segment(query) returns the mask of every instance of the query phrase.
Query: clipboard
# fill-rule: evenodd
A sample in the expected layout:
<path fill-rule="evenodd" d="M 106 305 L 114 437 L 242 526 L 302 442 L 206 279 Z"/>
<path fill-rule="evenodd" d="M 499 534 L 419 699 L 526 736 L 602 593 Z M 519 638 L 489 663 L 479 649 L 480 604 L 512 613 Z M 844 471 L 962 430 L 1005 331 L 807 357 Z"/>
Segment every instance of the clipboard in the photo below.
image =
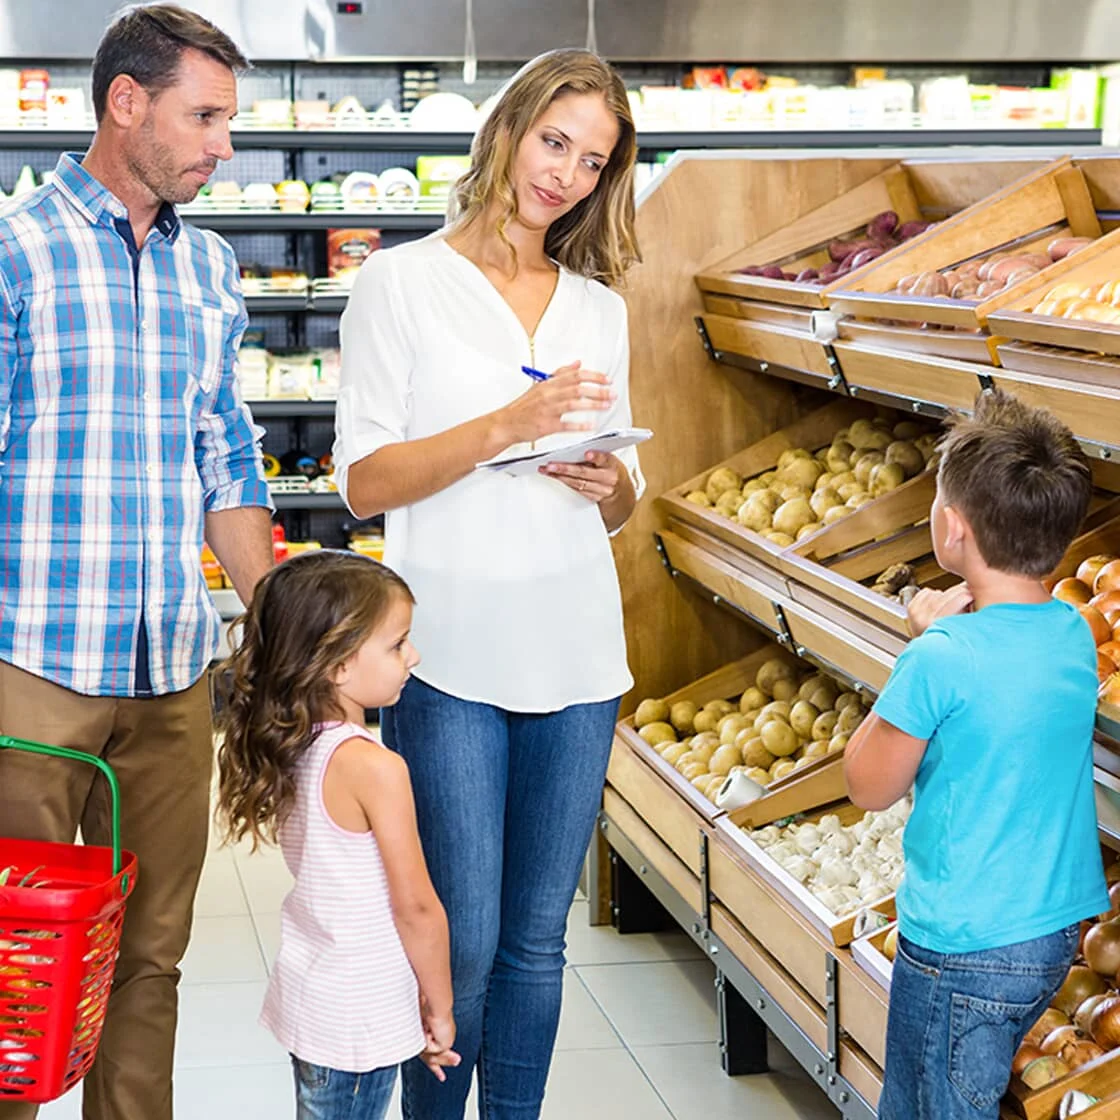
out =
<path fill-rule="evenodd" d="M 587 451 L 601 451 L 609 453 L 644 442 L 652 437 L 652 431 L 644 428 L 627 428 L 606 430 L 574 443 L 521 455 L 501 455 L 476 465 L 477 470 L 500 471 L 517 476 L 535 474 L 540 466 L 552 462 L 581 463 Z"/>

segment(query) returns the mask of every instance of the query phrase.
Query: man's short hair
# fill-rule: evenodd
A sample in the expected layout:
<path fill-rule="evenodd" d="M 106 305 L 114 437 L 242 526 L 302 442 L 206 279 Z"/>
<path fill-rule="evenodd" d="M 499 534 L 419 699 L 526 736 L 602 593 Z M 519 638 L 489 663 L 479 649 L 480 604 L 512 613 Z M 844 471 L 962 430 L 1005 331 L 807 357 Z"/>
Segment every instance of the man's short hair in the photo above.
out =
<path fill-rule="evenodd" d="M 1087 514 L 1093 487 L 1090 463 L 1070 430 L 1046 409 L 1030 407 L 1004 391 L 990 390 L 979 395 L 973 416 L 957 418 L 938 446 L 941 453 L 938 480 L 943 503 L 956 508 L 969 523 L 984 563 L 996 570 L 1042 579 L 1057 566 Z"/>
<path fill-rule="evenodd" d="M 92 94 L 96 120 L 100 122 L 105 111 L 109 87 L 117 76 L 125 73 L 130 76 L 155 97 L 175 83 L 184 51 L 190 49 L 198 50 L 236 73 L 249 69 L 249 62 L 229 36 L 200 15 L 170 2 L 130 7 L 110 25 L 98 46 L 92 69 Z"/>

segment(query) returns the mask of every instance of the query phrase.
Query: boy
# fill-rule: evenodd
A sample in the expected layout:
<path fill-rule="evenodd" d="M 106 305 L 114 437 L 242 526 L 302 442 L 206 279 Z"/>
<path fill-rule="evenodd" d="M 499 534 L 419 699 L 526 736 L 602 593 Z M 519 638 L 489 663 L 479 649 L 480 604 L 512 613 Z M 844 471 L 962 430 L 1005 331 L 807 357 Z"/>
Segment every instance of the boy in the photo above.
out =
<path fill-rule="evenodd" d="M 947 592 L 921 591 L 909 605 L 910 642 L 870 715 L 846 747 L 845 764 L 851 799 L 866 809 L 884 809 L 914 787 L 914 808 L 905 833 L 905 877 L 897 897 L 900 933 L 891 991 L 880 1120 L 996 1120 L 1015 1050 L 1062 982 L 1076 952 L 1079 920 L 1109 909 L 1099 849 L 1092 777 L 1092 745 L 1097 685 L 1095 646 L 1088 627 L 1073 606 L 1051 598 L 1041 581 L 1058 564 L 1087 511 L 1092 485 L 1089 464 L 1069 431 L 1051 415 L 997 391 L 980 395 L 973 418 L 959 419 L 944 438 L 930 528 L 937 561 L 965 582 Z"/>

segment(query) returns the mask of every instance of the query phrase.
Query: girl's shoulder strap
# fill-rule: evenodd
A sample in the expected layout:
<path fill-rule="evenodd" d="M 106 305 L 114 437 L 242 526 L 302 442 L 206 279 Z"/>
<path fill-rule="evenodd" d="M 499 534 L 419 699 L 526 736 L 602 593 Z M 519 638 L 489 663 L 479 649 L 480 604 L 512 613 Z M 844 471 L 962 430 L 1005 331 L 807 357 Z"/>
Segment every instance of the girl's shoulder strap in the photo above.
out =
<path fill-rule="evenodd" d="M 315 750 L 331 752 L 342 743 L 352 738 L 364 738 L 376 744 L 378 739 L 364 726 L 353 722 L 341 721 L 334 721 L 318 725 L 315 742 Z"/>

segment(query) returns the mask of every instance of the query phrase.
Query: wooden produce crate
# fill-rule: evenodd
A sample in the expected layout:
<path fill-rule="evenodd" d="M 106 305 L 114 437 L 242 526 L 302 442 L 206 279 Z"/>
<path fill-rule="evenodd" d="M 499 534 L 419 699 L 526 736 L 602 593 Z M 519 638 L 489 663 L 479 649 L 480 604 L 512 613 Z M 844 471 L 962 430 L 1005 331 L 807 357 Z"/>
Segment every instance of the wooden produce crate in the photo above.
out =
<path fill-rule="evenodd" d="M 689 700 L 701 707 L 711 700 L 730 700 L 736 703 L 743 692 L 754 685 L 759 668 L 767 661 L 777 658 L 795 666 L 806 675 L 818 671 L 810 664 L 801 662 L 777 643 L 767 643 L 762 648 L 691 683 L 662 698 L 670 706 L 678 701 Z M 765 812 L 765 806 L 777 804 L 780 811 L 766 821 L 777 819 L 786 813 L 780 810 L 782 805 L 805 805 L 805 788 L 827 801 L 846 797 L 841 754 L 822 756 L 766 786 L 771 793 L 752 804 L 761 807 L 756 813 Z M 722 814 L 722 810 L 706 797 L 655 749 L 640 737 L 632 713 L 616 725 L 616 740 L 620 740 L 703 819 L 709 824 Z"/>
<path fill-rule="evenodd" d="M 958 212 L 1042 167 L 1038 160 L 925 160 L 918 158 L 900 162 L 765 238 L 737 252 L 696 277 L 705 307 L 704 325 L 714 350 L 739 354 L 788 370 L 801 371 L 825 382 L 835 374 L 826 346 L 833 335 L 813 331 L 812 311 L 827 308 L 833 293 L 913 242 L 891 250 L 878 260 L 829 284 L 817 285 L 743 275 L 735 271 L 746 266 L 780 263 L 787 272 L 820 266 L 829 260 L 828 245 L 831 241 L 866 237 L 865 227 L 875 216 L 887 210 L 896 211 L 901 221 L 938 220 Z M 991 361 L 982 341 L 959 341 L 961 355 L 977 355 L 982 363 Z"/>
<path fill-rule="evenodd" d="M 991 330 L 1009 339 L 1078 351 L 1070 358 L 1075 358 L 1086 352 L 1094 354 L 1120 355 L 1120 324 L 1036 314 L 1033 310 L 1058 283 L 1077 286 L 1087 293 L 1094 292 L 1108 281 L 1120 281 L 1120 229 L 1116 229 L 1062 263 L 1032 279 L 1015 299 L 1009 301 L 990 317 Z M 1056 365 L 1054 372 L 1061 377 L 1063 367 Z"/>
<path fill-rule="evenodd" d="M 903 349 L 960 360 L 995 362 L 996 356 L 980 334 L 991 315 L 1039 285 L 1064 275 L 1076 258 L 1051 265 L 1040 274 L 978 301 L 897 294 L 893 289 L 904 276 L 930 271 L 943 271 L 999 251 L 1042 252 L 1051 241 L 1064 236 L 1100 237 L 1102 232 L 1083 173 L 1067 159 L 1062 159 L 964 210 L 873 264 L 830 295 L 830 310 L 862 321 L 855 331 L 859 341 L 883 349 Z M 899 327 L 898 324 L 924 323 L 973 332 L 972 346 L 954 337 L 952 331 Z M 873 320 L 888 320 L 882 330 Z"/>
<path fill-rule="evenodd" d="M 702 490 L 709 475 L 720 467 L 729 467 L 747 480 L 773 469 L 784 451 L 800 447 L 815 450 L 830 443 L 835 433 L 860 418 L 870 418 L 876 414 L 874 407 L 865 402 L 840 398 L 808 414 L 792 424 L 775 432 L 662 495 L 657 500 L 658 508 L 666 515 L 699 529 L 776 571 L 781 571 L 777 560 L 783 548 L 710 508 L 687 501 L 686 494 L 698 489 Z"/>
<path fill-rule="evenodd" d="M 885 1067 L 889 994 L 878 982 L 866 974 L 856 962 L 852 952 L 840 949 L 837 954 L 837 994 L 840 1028 L 856 1041 L 880 1068 Z"/>
<path fill-rule="evenodd" d="M 716 820 L 716 842 L 729 845 L 758 879 L 762 880 L 792 908 L 803 922 L 828 944 L 838 947 L 849 945 L 853 938 L 856 912 L 843 916 L 836 915 L 826 907 L 733 822 L 730 815 Z M 865 813 L 845 798 L 824 806 L 808 807 L 800 814 L 806 822 L 816 823 L 825 815 L 836 814 L 845 826 L 859 820 Z M 890 918 L 895 917 L 893 892 L 863 907 L 876 910 Z"/>
<path fill-rule="evenodd" d="M 1076 1089 L 1098 1098 L 1105 1098 L 1120 1093 L 1120 1050 L 1114 1050 L 1040 1089 L 1032 1091 L 1017 1075 L 1012 1075 L 1008 1091 L 1004 1099 L 1005 1104 L 1013 1114 L 1029 1120 L 1057 1120 L 1059 1103 L 1068 1091 Z M 1114 1105 L 1107 1105 L 1103 1102 L 1078 1116 L 1114 1119 L 1119 1114 Z"/>

